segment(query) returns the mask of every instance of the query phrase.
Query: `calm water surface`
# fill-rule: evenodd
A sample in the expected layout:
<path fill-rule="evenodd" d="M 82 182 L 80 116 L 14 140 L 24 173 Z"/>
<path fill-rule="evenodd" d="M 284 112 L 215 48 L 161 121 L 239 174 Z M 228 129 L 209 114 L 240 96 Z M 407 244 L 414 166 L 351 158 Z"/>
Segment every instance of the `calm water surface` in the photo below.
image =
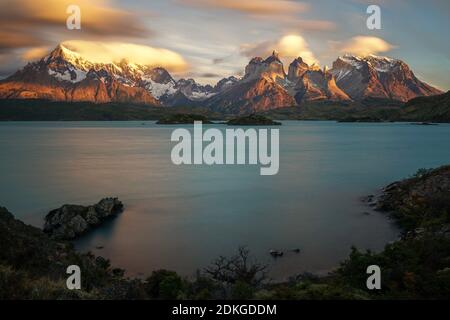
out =
<path fill-rule="evenodd" d="M 397 239 L 398 231 L 386 217 L 369 209 L 359 201 L 361 196 L 373 193 L 386 184 L 414 173 L 418 168 L 439 166 L 450 162 L 450 125 L 422 126 L 395 123 L 383 124 L 343 124 L 331 122 L 287 122 L 280 129 L 280 173 L 275 176 L 259 176 L 259 166 L 174 166 L 170 159 L 172 126 L 158 126 L 151 122 L 68 122 L 0 123 L 0 203 L 26 222 L 40 227 L 47 211 L 66 203 L 91 204 L 106 196 L 117 196 L 126 204 L 125 213 L 75 243 L 77 248 L 110 258 L 115 266 L 126 268 L 130 275 L 140 276 L 160 268 L 172 269 L 188 276 L 220 255 L 231 255 L 240 245 L 247 245 L 257 259 L 270 263 L 272 277 L 278 280 L 302 271 L 327 272 L 348 255 L 351 246 L 380 250 L 387 242 Z M 267 253 L 271 249 L 301 248 L 301 254 L 289 253 L 281 259 L 272 260 Z"/>

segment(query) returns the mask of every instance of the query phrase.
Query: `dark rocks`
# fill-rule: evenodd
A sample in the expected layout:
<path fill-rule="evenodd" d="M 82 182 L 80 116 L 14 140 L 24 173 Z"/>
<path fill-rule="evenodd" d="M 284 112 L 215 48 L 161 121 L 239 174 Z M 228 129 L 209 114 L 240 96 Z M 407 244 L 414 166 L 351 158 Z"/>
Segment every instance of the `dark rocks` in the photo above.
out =
<path fill-rule="evenodd" d="M 269 253 L 273 258 L 279 258 L 284 256 L 285 254 L 285 252 L 281 250 L 270 250 Z M 295 249 L 287 250 L 287 253 L 291 252 L 294 253 L 298 254 L 302 251 L 298 248 L 293 248 Z"/>
<path fill-rule="evenodd" d="M 44 232 L 45 232 L 57 239 L 64 240 L 72 240 L 92 229 L 98 226 L 107 219 L 112 217 L 123 211 L 123 203 L 116 198 L 104 198 L 98 203 L 92 206 L 70 205 L 64 205 L 58 209 L 50 211 L 45 218 Z"/>
<path fill-rule="evenodd" d="M 450 166 L 444 166 L 436 169 L 420 169 L 413 177 L 393 183 L 382 189 L 382 194 L 375 200 L 375 209 L 387 212 L 402 228 L 407 234 L 419 235 L 423 234 L 423 228 L 434 233 L 439 232 L 446 234 L 443 230 L 449 229 L 450 221 L 448 213 L 450 213 Z"/>
<path fill-rule="evenodd" d="M 434 200 L 438 198 L 446 198 L 450 197 L 450 166 L 444 166 L 437 169 L 425 171 L 421 170 L 419 174 L 411 178 L 393 183 L 385 187 L 382 194 L 379 198 L 377 202 L 376 208 L 382 211 L 407 211 L 412 208 L 421 206 L 424 207 L 434 205 Z"/>
<path fill-rule="evenodd" d="M 260 115 L 252 114 L 252 115 L 240 117 L 235 119 L 233 119 L 227 122 L 227 125 L 240 126 L 247 126 L 262 125 L 266 126 L 281 125 L 281 123 L 279 122 L 274 121 L 264 116 Z"/>
<path fill-rule="evenodd" d="M 271 256 L 275 258 L 281 257 L 285 254 L 284 253 L 283 251 L 274 250 L 270 250 L 269 252 Z"/>
<path fill-rule="evenodd" d="M 345 118 L 344 118 L 337 121 L 337 122 L 342 123 L 374 123 L 383 122 L 383 120 L 377 117 L 367 116 L 359 116 L 361 117 L 355 116 L 350 116 Z"/>
<path fill-rule="evenodd" d="M 413 125 L 420 125 L 425 126 L 438 125 L 437 123 L 427 122 L 421 122 L 417 123 L 410 123 Z"/>

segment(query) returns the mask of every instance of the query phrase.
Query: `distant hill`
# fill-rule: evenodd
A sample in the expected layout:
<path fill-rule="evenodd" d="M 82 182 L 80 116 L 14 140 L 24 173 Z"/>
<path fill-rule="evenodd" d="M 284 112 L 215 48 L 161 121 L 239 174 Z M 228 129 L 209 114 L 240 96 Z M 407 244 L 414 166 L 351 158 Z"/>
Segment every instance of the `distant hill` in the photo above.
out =
<path fill-rule="evenodd" d="M 450 122 L 450 91 L 444 94 L 435 96 L 415 98 L 406 103 L 383 98 L 367 98 L 359 102 L 351 101 L 332 101 L 326 100 L 305 102 L 300 106 L 280 108 L 262 111 L 258 113 L 275 120 L 331 120 L 351 122 L 373 122 L 396 121 L 421 122 Z M 92 121 L 125 120 L 158 120 L 174 114 L 195 114 L 204 116 L 212 120 L 225 120 L 233 118 L 232 114 L 224 113 L 205 107 L 195 107 L 189 106 L 164 108 L 147 106 L 139 104 L 131 104 L 113 103 L 97 104 L 86 102 L 71 103 L 67 102 L 54 102 L 46 100 L 0 100 L 0 121 L 83 121 L 88 120 Z"/>
<path fill-rule="evenodd" d="M 206 108 L 198 107 L 174 107 L 168 108 L 154 107 L 138 104 L 108 103 L 100 104 L 96 104 L 89 102 L 59 102 L 44 100 L 0 100 L 0 121 L 109 121 L 146 120 L 158 120 L 170 114 L 185 113 L 203 115 L 211 119 L 218 120 L 222 120 L 223 116 Z"/>
<path fill-rule="evenodd" d="M 275 120 L 334 120 L 339 121 L 350 118 L 365 119 L 369 119 L 373 122 L 382 121 L 390 121 L 397 118 L 403 105 L 401 101 L 395 101 L 387 99 L 367 98 L 360 102 L 338 101 L 317 101 L 305 102 L 299 107 L 283 108 L 275 109 L 261 113 Z"/>
<path fill-rule="evenodd" d="M 407 102 L 404 106 L 401 111 L 401 120 L 408 121 L 417 121 L 440 122 L 450 122 L 450 91 L 441 95 L 432 96 L 428 97 L 421 97 L 415 98 Z"/>

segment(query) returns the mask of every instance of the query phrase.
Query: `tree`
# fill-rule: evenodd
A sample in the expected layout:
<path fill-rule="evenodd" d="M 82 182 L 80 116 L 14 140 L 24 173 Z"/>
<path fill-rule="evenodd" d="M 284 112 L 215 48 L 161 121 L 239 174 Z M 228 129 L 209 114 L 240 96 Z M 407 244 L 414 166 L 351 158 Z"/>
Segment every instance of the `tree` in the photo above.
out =
<path fill-rule="evenodd" d="M 205 273 L 217 281 L 224 282 L 230 284 L 235 284 L 238 282 L 247 284 L 256 287 L 260 285 L 266 278 L 266 272 L 267 266 L 250 259 L 250 251 L 245 247 L 240 247 L 236 255 L 229 258 L 221 256 L 208 267 L 204 269 Z"/>

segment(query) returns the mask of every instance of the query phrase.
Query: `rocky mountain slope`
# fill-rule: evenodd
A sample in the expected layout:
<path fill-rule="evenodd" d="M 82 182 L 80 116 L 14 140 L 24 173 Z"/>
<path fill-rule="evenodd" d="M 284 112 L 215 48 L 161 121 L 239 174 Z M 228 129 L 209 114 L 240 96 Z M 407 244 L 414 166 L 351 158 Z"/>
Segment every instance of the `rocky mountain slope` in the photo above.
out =
<path fill-rule="evenodd" d="M 299 57 L 292 62 L 289 67 L 288 79 L 293 87 L 291 91 L 294 95 L 296 102 L 300 104 L 303 101 L 327 100 L 336 101 L 347 101 L 351 100 L 349 96 L 339 88 L 336 84 L 334 76 L 325 67 L 322 71 L 317 65 L 309 66 Z"/>
<path fill-rule="evenodd" d="M 283 64 L 275 51 L 271 56 L 264 60 L 259 57 L 252 59 L 246 67 L 244 77 L 205 102 L 207 106 L 219 111 L 227 113 L 251 113 L 271 109 L 295 105 L 295 99 L 290 95 L 285 87 L 286 76 Z"/>
<path fill-rule="evenodd" d="M 333 68 L 329 71 L 335 76 L 337 85 L 353 99 L 360 100 L 367 97 L 382 98 L 387 98 L 406 102 L 411 99 L 420 96 L 429 96 L 443 93 L 441 91 L 419 80 L 414 74 L 407 64 L 400 60 L 370 55 L 366 57 L 361 57 L 350 55 L 345 55 L 340 57 L 333 63 Z"/>
<path fill-rule="evenodd" d="M 136 79 L 128 77 L 131 73 L 129 66 L 123 63 L 122 67 L 115 64 L 94 64 L 60 45 L 51 53 L 37 62 L 30 63 L 10 77 L 0 82 L 0 98 L 15 99 L 45 99 L 57 101 L 107 103 L 108 102 L 137 103 L 153 105 L 160 105 L 153 95 L 143 88 L 130 85 Z"/>
<path fill-rule="evenodd" d="M 192 79 L 175 81 L 168 71 L 159 67 L 155 68 L 129 62 L 124 60 L 113 63 L 93 63 L 62 45 L 58 45 L 49 55 L 34 63 L 30 63 L 10 77 L 0 82 L 0 99 L 46 99 L 54 101 L 83 102 L 106 103 L 112 102 L 133 103 L 138 103 L 157 106 L 162 105 L 184 104 L 190 101 L 202 101 L 213 95 L 216 89 L 211 86 L 201 86 Z"/>
<path fill-rule="evenodd" d="M 206 104 L 216 110 L 228 113 L 248 113 L 264 111 L 285 107 L 296 106 L 306 101 L 325 100 L 340 101 L 347 100 L 351 100 L 347 94 L 337 87 L 333 74 L 327 71 L 326 69 L 322 70 L 316 65 L 309 66 L 299 57 L 290 64 L 287 75 L 285 72 L 284 66 L 277 52 L 275 50 L 272 55 L 264 60 L 259 57 L 252 59 L 246 68 L 244 77 L 226 90 L 224 90 L 212 98 L 206 101 Z"/>

